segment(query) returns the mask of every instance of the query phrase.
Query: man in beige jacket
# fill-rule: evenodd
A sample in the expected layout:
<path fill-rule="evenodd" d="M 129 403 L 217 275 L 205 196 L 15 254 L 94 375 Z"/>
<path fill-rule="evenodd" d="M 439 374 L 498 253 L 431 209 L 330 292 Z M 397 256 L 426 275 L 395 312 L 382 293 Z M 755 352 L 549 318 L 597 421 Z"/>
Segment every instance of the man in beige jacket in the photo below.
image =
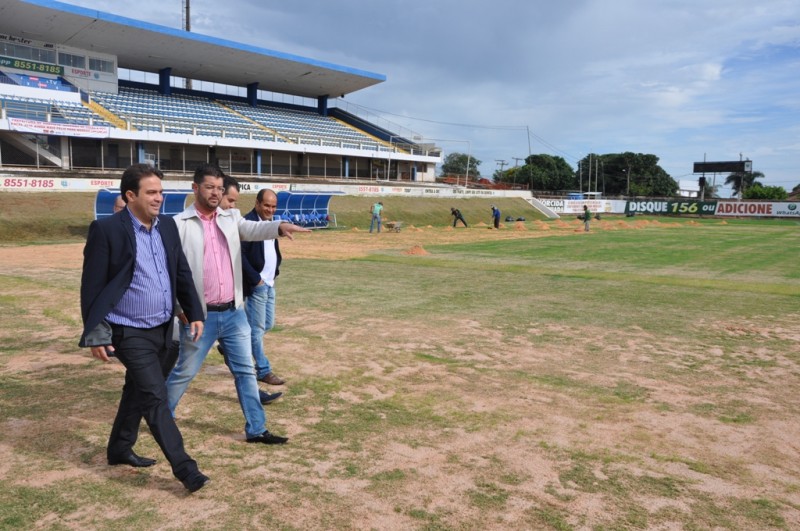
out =
<path fill-rule="evenodd" d="M 206 325 L 202 335 L 195 343 L 189 340 L 187 328 L 181 328 L 181 345 L 177 363 L 167 380 L 169 406 L 174 416 L 177 405 L 191 381 L 199 371 L 213 343 L 218 340 L 225 353 L 225 362 L 234 377 L 238 398 L 244 415 L 246 440 L 252 443 L 283 444 L 289 439 L 270 433 L 266 427 L 266 417 L 260 401 L 250 342 L 250 331 L 243 305 L 241 253 L 241 241 L 254 241 L 277 238 L 283 236 L 293 240 L 293 233 L 311 231 L 286 222 L 257 222 L 245 220 L 237 209 L 224 210 L 219 207 L 224 191 L 222 171 L 217 166 L 203 165 L 195 172 L 193 186 L 196 202 L 175 217 L 183 249 L 192 272 L 194 282 L 206 315 Z"/>

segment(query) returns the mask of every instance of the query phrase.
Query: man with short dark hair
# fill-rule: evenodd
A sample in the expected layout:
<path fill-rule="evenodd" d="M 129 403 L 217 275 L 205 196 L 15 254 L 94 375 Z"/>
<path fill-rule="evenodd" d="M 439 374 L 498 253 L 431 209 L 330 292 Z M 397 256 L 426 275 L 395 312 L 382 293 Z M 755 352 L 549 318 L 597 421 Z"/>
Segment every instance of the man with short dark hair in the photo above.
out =
<path fill-rule="evenodd" d="M 162 173 L 145 163 L 130 166 L 123 174 L 120 187 L 127 206 L 111 216 L 94 221 L 90 226 L 85 248 L 81 287 L 81 309 L 84 327 L 79 346 L 90 347 L 93 357 L 108 362 L 111 351 L 126 368 L 125 383 L 107 447 L 107 457 L 109 465 L 152 466 L 155 460 L 139 456 L 132 451 L 137 439 L 140 422 L 143 417 L 171 466 L 173 473 L 191 493 L 197 491 L 210 480 L 199 471 L 196 462 L 185 452 L 182 437 L 168 407 L 165 377 L 171 366 L 167 358 L 167 344 L 171 337 L 174 310 L 179 302 L 187 319 L 187 337 L 194 342 L 203 332 L 203 311 L 180 240 L 175 222 L 171 217 L 158 215 L 163 200 Z"/>
<path fill-rule="evenodd" d="M 238 181 L 234 178 L 224 174 L 223 181 L 224 192 L 219 206 L 224 210 L 234 209 L 237 208 L 237 203 L 239 198 L 240 186 Z"/>
<path fill-rule="evenodd" d="M 250 279 L 258 275 L 248 260 L 248 253 L 244 250 L 254 246 L 261 246 L 262 242 L 242 242 L 242 262 L 243 284 L 245 303 L 245 309 L 251 329 L 251 338 L 256 333 L 256 329 L 261 329 L 258 343 L 251 341 L 256 373 L 258 380 L 273 385 L 280 385 L 285 382 L 272 373 L 268 360 L 263 352 L 263 345 L 260 338 L 264 335 L 263 324 L 254 327 L 250 312 L 252 288 Z M 238 201 L 240 186 L 237 180 L 231 176 L 225 175 L 223 179 L 223 184 L 225 191 L 219 206 L 225 210 L 236 207 Z M 259 398 L 263 405 L 270 404 L 282 396 L 283 392 L 269 393 L 259 390 Z M 264 240 L 263 245 L 272 244 L 278 250 L 278 239 Z M 225 357 L 224 347 L 218 345 L 219 352 Z M 250 219 L 258 222 L 258 217 L 245 216 L 245 219 Z M 264 190 L 258 192 L 258 197 L 262 197 Z M 274 203 L 277 207 L 277 198 Z M 270 215 L 269 220 L 273 220 Z"/>
<path fill-rule="evenodd" d="M 246 420 L 245 427 L 246 440 L 250 443 L 281 444 L 287 442 L 288 438 L 271 434 L 266 427 L 266 418 L 260 401 L 250 345 L 250 332 L 243 306 L 241 241 L 272 239 L 282 236 L 292 239 L 294 233 L 311 231 L 286 222 L 255 222 L 243 219 L 237 209 L 224 210 L 219 207 L 224 191 L 222 170 L 212 165 L 203 165 L 195 171 L 193 186 L 195 202 L 175 217 L 184 251 L 190 266 L 198 293 L 203 293 L 206 324 L 203 334 L 196 343 L 188 340 L 188 328 L 184 325 L 181 330 L 181 345 L 178 361 L 167 380 L 170 409 L 174 412 L 180 399 L 191 381 L 199 371 L 213 343 L 218 340 L 224 351 L 226 364 L 233 375 L 239 402 Z"/>

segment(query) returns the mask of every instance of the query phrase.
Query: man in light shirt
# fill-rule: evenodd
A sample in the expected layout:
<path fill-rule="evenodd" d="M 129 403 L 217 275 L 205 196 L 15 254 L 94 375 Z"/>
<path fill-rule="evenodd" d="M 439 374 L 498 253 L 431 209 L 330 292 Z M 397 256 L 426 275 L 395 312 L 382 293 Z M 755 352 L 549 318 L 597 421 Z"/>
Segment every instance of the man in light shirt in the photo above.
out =
<path fill-rule="evenodd" d="M 248 443 L 283 444 L 289 439 L 270 433 L 266 427 L 266 417 L 260 400 L 250 344 L 250 333 L 244 309 L 244 298 L 242 286 L 241 241 L 272 239 L 282 236 L 292 239 L 295 232 L 310 232 L 310 230 L 284 222 L 255 222 L 243 219 L 237 209 L 224 210 L 219 207 L 224 191 L 222 170 L 212 165 L 204 165 L 196 170 L 193 181 L 195 202 L 175 217 L 183 249 L 191 269 L 197 291 L 201 296 L 206 315 L 204 334 L 195 342 L 189 342 L 185 326 L 181 330 L 181 345 L 177 363 L 167 379 L 169 406 L 174 414 L 180 400 L 192 380 L 199 371 L 212 345 L 217 340 L 224 349 L 226 364 L 233 375 L 239 402 L 245 418 L 245 435 Z"/>

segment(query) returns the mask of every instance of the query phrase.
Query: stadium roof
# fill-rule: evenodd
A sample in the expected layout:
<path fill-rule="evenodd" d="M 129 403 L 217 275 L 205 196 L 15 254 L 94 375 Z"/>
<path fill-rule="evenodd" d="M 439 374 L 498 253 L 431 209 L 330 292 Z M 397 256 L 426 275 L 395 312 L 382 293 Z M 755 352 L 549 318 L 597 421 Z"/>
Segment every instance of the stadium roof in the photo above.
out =
<path fill-rule="evenodd" d="M 384 75 L 351 68 L 199 34 L 140 21 L 50 0 L 3 0 L 0 4 L 0 32 L 23 38 L 116 55 L 119 67 L 153 73 L 169 66 L 172 76 L 189 78 L 243 87 L 256 81 L 260 90 L 296 95 L 313 98 L 324 96 L 337 97 L 363 89 L 386 80 Z"/>

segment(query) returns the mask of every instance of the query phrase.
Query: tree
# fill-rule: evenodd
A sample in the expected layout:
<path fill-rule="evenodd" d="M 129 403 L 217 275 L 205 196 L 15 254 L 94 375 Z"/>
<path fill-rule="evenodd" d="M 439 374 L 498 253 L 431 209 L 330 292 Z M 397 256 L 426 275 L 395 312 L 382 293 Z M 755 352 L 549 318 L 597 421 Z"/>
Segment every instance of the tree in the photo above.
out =
<path fill-rule="evenodd" d="M 788 194 L 784 188 L 779 186 L 765 186 L 758 182 L 755 182 L 750 188 L 746 188 L 743 195 L 744 199 L 778 200 L 787 200 Z"/>
<path fill-rule="evenodd" d="M 577 188 L 573 170 L 570 166 L 562 157 L 545 154 L 536 154 L 526 157 L 524 165 L 511 168 L 499 174 L 499 181 L 510 184 L 526 184 L 531 190 L 548 191 L 562 191 Z"/>
<path fill-rule="evenodd" d="M 595 154 L 586 155 L 579 163 L 579 170 L 575 173 L 577 182 L 583 190 L 592 191 L 599 191 L 608 196 L 623 195 L 654 197 L 664 197 L 674 195 L 678 189 L 678 184 L 658 163 L 659 159 L 656 155 L 628 152 L 623 153 L 599 155 Z M 591 190 L 588 189 L 591 182 Z"/>
<path fill-rule="evenodd" d="M 739 195 L 742 191 L 742 189 L 746 190 L 754 185 L 756 179 L 760 179 L 764 177 L 763 173 L 759 171 L 753 172 L 735 172 L 728 175 L 725 181 L 725 185 L 731 185 L 734 195 Z"/>
<path fill-rule="evenodd" d="M 469 163 L 469 176 L 475 178 L 481 177 L 478 168 L 482 161 L 476 159 L 468 154 L 454 152 L 449 154 L 445 157 L 441 167 L 441 175 L 466 175 Z"/>

